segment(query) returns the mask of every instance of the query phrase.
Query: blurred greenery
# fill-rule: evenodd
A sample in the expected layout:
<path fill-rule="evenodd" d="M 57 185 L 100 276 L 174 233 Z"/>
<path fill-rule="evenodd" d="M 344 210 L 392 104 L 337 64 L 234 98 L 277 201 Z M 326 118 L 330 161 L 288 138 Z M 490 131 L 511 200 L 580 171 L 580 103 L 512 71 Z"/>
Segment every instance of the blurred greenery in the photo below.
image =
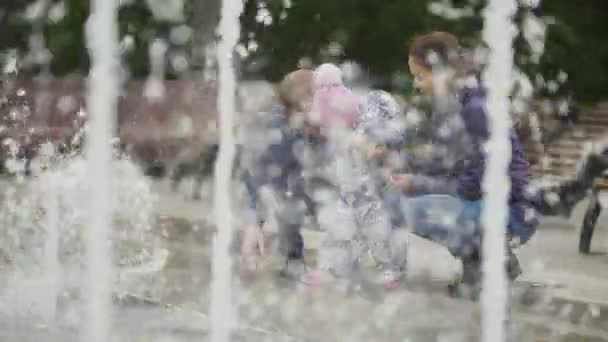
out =
<path fill-rule="evenodd" d="M 407 44 L 415 35 L 434 30 L 446 30 L 459 36 L 465 45 L 474 46 L 480 43 L 485 0 L 247 0 L 242 18 L 242 43 L 250 47 L 249 54 L 242 62 L 243 77 L 263 77 L 275 81 L 296 66 L 299 59 L 305 56 L 315 61 L 356 61 L 370 76 L 374 86 L 389 88 L 396 85 L 391 81 L 396 73 L 407 71 L 406 60 Z M 544 0 L 536 10 L 521 6 L 515 21 L 521 29 L 525 16 L 532 13 L 548 23 L 544 54 L 537 63 L 530 60 L 531 49 L 521 33 L 516 40 L 516 63 L 535 82 L 538 95 L 572 95 L 580 101 L 595 101 L 605 97 L 608 86 L 608 44 L 604 44 L 608 28 L 608 0 Z M 84 24 L 88 15 L 88 0 L 62 0 L 66 12 L 59 19 L 50 15 L 52 8 L 62 2 L 55 0 L 3 0 L 0 6 L 0 52 L 16 49 L 23 55 L 27 55 L 30 38 L 34 32 L 44 33 L 46 45 L 53 57 L 49 66 L 51 72 L 58 76 L 74 73 L 85 73 L 88 68 L 88 59 L 84 35 Z M 121 0 L 119 18 L 121 38 L 131 44 L 124 49 L 123 60 L 133 78 L 141 78 L 147 76 L 149 65 L 148 50 L 151 40 L 163 37 L 169 44 L 168 60 L 179 54 L 189 56 L 201 46 L 192 47 L 190 41 L 201 43 L 201 39 L 191 39 L 188 43 L 171 38 L 176 28 L 185 25 L 192 27 L 194 36 L 217 37 L 213 32 L 197 32 L 203 29 L 208 31 L 217 24 L 218 0 L 203 0 L 163 1 L 167 3 L 183 3 L 184 15 L 180 18 L 169 19 L 155 17 L 148 4 L 160 1 L 146 0 Z M 469 8 L 465 15 L 451 19 L 430 12 L 431 4 L 447 4 L 456 8 Z M 204 63 L 194 61 L 186 72 L 168 67 L 168 77 L 188 77 L 201 69 Z M 34 2 L 46 4 L 42 18 L 52 18 L 48 20 L 25 18 L 26 9 Z M 562 70 L 569 78 L 559 90 L 550 89 L 548 81 L 557 79 Z M 39 70 L 34 63 L 28 68 L 34 72 Z M 520 0 L 524 4 L 533 0 Z M 407 91 L 406 84 L 400 90 Z"/>

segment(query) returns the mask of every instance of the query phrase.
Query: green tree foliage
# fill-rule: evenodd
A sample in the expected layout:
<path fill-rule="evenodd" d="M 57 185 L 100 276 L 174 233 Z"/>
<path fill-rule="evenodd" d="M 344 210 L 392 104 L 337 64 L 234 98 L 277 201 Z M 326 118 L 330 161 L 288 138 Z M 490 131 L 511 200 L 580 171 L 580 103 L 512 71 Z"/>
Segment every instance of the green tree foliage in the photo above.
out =
<path fill-rule="evenodd" d="M 361 64 L 365 70 L 379 79 L 389 81 L 396 71 L 406 71 L 406 58 L 407 44 L 415 35 L 433 30 L 445 30 L 457 34 L 467 46 L 478 44 L 483 23 L 482 12 L 486 1 L 480 0 L 247 0 L 242 20 L 242 41 L 245 46 L 253 47 L 244 62 L 245 74 L 276 80 L 295 67 L 299 59 L 305 56 L 317 61 L 353 60 Z M 555 80 L 563 70 L 568 76 L 567 86 L 562 88 L 561 93 L 574 92 L 577 98 L 587 101 L 597 100 L 603 96 L 608 88 L 608 45 L 604 44 L 608 26 L 605 15 L 608 11 L 608 2 L 601 0 L 574 1 L 570 0 L 545 0 L 533 13 L 549 22 L 544 54 L 537 64 L 529 60 L 530 48 L 521 35 L 516 39 L 517 65 L 536 81 L 540 95 L 551 95 L 544 81 Z M 41 25 L 24 19 L 22 12 L 33 0 L 3 0 L 0 7 L 5 14 L 0 19 L 0 28 L 3 33 L 0 43 L 0 52 L 12 47 L 26 52 L 31 34 L 38 30 L 43 30 L 47 47 L 52 54 L 51 69 L 54 74 L 61 75 L 74 72 L 84 73 L 89 68 L 83 26 L 88 16 L 88 1 L 76 0 L 63 0 L 66 14 L 59 20 L 49 20 Z M 193 23 L 206 30 L 214 25 L 202 23 L 200 18 L 206 7 L 217 12 L 217 0 L 185 0 L 184 19 L 173 21 L 155 17 L 148 7 L 147 0 L 122 0 L 119 16 L 121 36 L 133 42 L 124 52 L 123 59 L 133 77 L 145 77 L 148 72 L 148 45 L 155 38 L 165 38 L 169 44 L 169 55 L 179 53 L 190 56 L 192 49 L 190 45 L 169 40 L 171 30 L 178 25 Z M 453 7 L 470 8 L 470 13 L 456 19 L 431 14 L 428 7 L 433 3 L 451 3 Z M 188 76 L 168 68 L 170 78 Z M 260 19 L 261 7 L 266 8 L 270 21 Z M 515 20 L 520 24 L 525 13 L 522 8 Z M 47 0 L 52 7 L 60 0 Z M 215 12 L 208 17 L 217 19 Z"/>
<path fill-rule="evenodd" d="M 25 56 L 29 51 L 28 41 L 32 35 L 38 31 L 43 33 L 45 39 L 46 47 L 51 54 L 50 69 L 55 75 L 59 76 L 75 72 L 84 73 L 88 72 L 88 53 L 86 49 L 85 24 L 89 15 L 89 1 L 76 0 L 48 1 L 50 7 L 63 3 L 65 10 L 61 18 L 55 19 L 50 16 L 41 22 L 24 17 L 27 7 L 37 1 L 9 0 L 8 7 L 0 6 L 7 9 L 10 20 L 0 24 L 3 31 L 16 32 L 12 36 L 0 39 L 0 50 L 17 49 Z M 121 38 L 127 37 L 132 43 L 129 48 L 125 48 L 123 52 L 123 59 L 132 77 L 143 77 L 147 75 L 149 66 L 148 49 L 149 44 L 153 39 L 160 38 L 166 39 L 170 43 L 169 35 L 170 29 L 176 25 L 185 23 L 188 18 L 181 20 L 173 21 L 158 19 L 154 17 L 145 0 L 136 0 L 126 1 L 122 0 L 119 12 L 119 25 Z M 185 0 L 184 5 L 186 14 L 191 12 L 191 0 Z M 173 44 L 172 51 L 185 48 Z M 27 66 L 30 72 L 36 72 L 38 68 Z"/>
<path fill-rule="evenodd" d="M 544 1 L 541 8 L 543 12 L 555 18 L 555 24 L 549 27 L 548 38 L 548 50 L 540 64 L 546 68 L 561 68 L 567 72 L 571 88 L 575 93 L 578 99 L 592 101 L 606 96 L 606 89 L 608 89 L 608 46 L 605 42 L 608 31 L 608 20 L 605 19 L 608 12 L 608 2 L 601 0 L 571 1 L 553 1 Z"/>

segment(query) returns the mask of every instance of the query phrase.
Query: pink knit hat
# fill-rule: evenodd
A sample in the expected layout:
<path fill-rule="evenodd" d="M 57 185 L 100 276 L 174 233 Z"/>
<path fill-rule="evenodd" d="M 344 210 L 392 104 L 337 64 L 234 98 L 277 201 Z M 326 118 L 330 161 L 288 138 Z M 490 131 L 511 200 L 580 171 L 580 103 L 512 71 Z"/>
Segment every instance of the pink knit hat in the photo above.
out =
<path fill-rule="evenodd" d="M 342 71 L 336 66 L 330 63 L 319 66 L 314 73 L 314 81 L 315 91 L 310 116 L 310 121 L 314 124 L 323 127 L 331 126 L 356 127 L 358 120 L 360 99 L 349 89 L 344 86 L 342 78 Z"/>

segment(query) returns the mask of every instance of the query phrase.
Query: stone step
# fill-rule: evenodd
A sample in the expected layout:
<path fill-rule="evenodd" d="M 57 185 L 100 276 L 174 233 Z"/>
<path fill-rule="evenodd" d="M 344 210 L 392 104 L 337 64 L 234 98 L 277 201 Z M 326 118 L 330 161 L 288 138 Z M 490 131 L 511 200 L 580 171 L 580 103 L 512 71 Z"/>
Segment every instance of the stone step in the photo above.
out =
<path fill-rule="evenodd" d="M 578 123 L 571 129 L 563 134 L 559 139 L 548 146 L 546 150 L 540 153 L 530 153 L 537 162 L 531 168 L 531 172 L 534 178 L 540 177 L 548 175 L 560 179 L 570 179 L 574 177 L 576 170 L 576 166 L 585 152 L 589 148 L 588 144 L 605 139 L 608 135 L 608 105 L 605 105 L 581 112 Z M 598 180 L 596 186 L 602 189 L 608 189 L 608 171 L 604 176 Z"/>
<path fill-rule="evenodd" d="M 608 129 L 608 115 L 584 115 L 579 118 L 578 123 L 586 125 L 595 125 L 605 127 Z"/>
<path fill-rule="evenodd" d="M 575 129 L 574 129 L 564 134 L 561 139 L 571 139 L 578 142 L 583 141 L 591 141 L 589 142 L 601 140 L 605 137 L 608 130 L 602 129 L 600 130 Z"/>
<path fill-rule="evenodd" d="M 577 169 L 573 167 L 571 168 L 550 168 L 544 169 L 538 166 L 539 165 L 535 165 L 530 168 L 530 173 L 536 178 L 546 175 L 558 176 L 562 176 L 566 178 L 573 178 Z M 604 172 L 601 178 L 604 179 L 608 179 L 608 171 Z"/>
<path fill-rule="evenodd" d="M 608 189 L 608 176 L 605 176 L 601 178 L 595 181 L 595 187 L 603 190 Z"/>
<path fill-rule="evenodd" d="M 587 134 L 599 134 L 608 132 L 608 127 L 605 126 L 600 124 L 600 125 L 593 123 L 579 123 L 572 129 L 574 133 L 575 132 L 579 130 L 584 132 Z"/>
<path fill-rule="evenodd" d="M 589 115 L 598 115 L 596 116 L 604 115 L 608 116 L 608 108 L 595 107 L 593 108 L 588 108 L 580 111 L 580 116 Z"/>
<path fill-rule="evenodd" d="M 596 141 L 602 140 L 605 134 L 601 133 L 593 133 L 591 134 L 587 132 L 579 132 L 581 131 L 575 132 L 574 131 L 566 134 L 561 139 L 567 140 L 567 139 L 574 143 L 581 144 L 586 143 L 590 143 Z"/>
<path fill-rule="evenodd" d="M 583 154 L 583 149 L 576 150 L 553 150 L 547 151 L 541 155 L 536 156 L 539 158 L 539 162 L 555 161 L 558 163 L 562 160 L 576 161 L 582 158 Z"/>
<path fill-rule="evenodd" d="M 584 140 L 580 138 L 574 139 L 576 140 L 570 139 L 577 135 L 578 134 L 573 132 L 568 132 L 558 139 L 560 140 L 555 141 L 548 146 L 549 148 L 558 147 L 575 147 L 577 148 L 581 146 L 587 142 L 590 143 L 596 140 L 588 139 L 587 140 L 589 141 L 584 141 Z"/>
<path fill-rule="evenodd" d="M 536 156 L 541 160 L 549 158 L 550 159 L 570 159 L 577 160 L 581 158 L 583 154 L 584 150 L 581 146 L 580 148 L 564 149 L 551 149 L 542 153 Z"/>
<path fill-rule="evenodd" d="M 558 143 L 549 145 L 547 149 L 539 153 L 543 155 L 570 156 L 577 156 L 583 153 L 588 148 L 585 143 L 571 144 L 573 143 Z"/>
<path fill-rule="evenodd" d="M 578 160 L 581 157 L 582 153 L 582 149 L 580 148 L 572 148 L 570 149 L 550 149 L 543 154 L 545 156 L 556 158 L 574 159 Z"/>
<path fill-rule="evenodd" d="M 581 116 L 588 116 L 586 115 L 593 116 L 608 116 L 608 107 L 602 107 L 598 106 L 598 107 L 587 109 L 581 112 Z"/>
<path fill-rule="evenodd" d="M 529 158 L 534 158 L 539 161 L 549 158 L 550 159 L 566 159 L 579 160 L 582 156 L 586 148 L 580 147 L 569 147 L 567 148 L 551 148 L 545 151 L 536 153 L 534 152 L 528 152 L 527 154 Z"/>
<path fill-rule="evenodd" d="M 574 160 L 570 161 L 563 162 L 555 161 L 551 161 L 544 163 L 540 162 L 532 166 L 530 170 L 541 172 L 547 172 L 570 173 L 575 173 L 577 166 L 577 161 Z"/>
<path fill-rule="evenodd" d="M 541 175 L 546 174 L 555 175 L 559 175 L 569 173 L 573 173 L 573 171 L 560 168 L 550 167 L 543 168 L 540 164 L 534 164 L 530 169 L 533 174 Z"/>
<path fill-rule="evenodd" d="M 549 167 L 554 168 L 568 168 L 573 167 L 577 164 L 577 159 L 569 158 L 553 158 L 547 157 L 546 160 L 548 161 L 541 161 L 541 164 L 550 165 Z"/>

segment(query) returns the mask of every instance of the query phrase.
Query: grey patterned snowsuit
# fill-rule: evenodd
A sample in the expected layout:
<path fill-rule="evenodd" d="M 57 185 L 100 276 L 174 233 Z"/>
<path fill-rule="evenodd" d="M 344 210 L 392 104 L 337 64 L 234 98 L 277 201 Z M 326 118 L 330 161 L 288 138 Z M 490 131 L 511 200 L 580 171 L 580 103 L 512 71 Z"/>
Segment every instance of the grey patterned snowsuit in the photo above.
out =
<path fill-rule="evenodd" d="M 392 272 L 393 275 L 402 273 L 406 262 L 406 242 L 403 235 L 396 234 L 392 228 L 390 215 L 385 208 L 377 188 L 374 163 L 355 147 L 355 140 L 362 135 L 375 144 L 386 145 L 402 139 L 402 130 L 399 121 L 399 107 L 391 96 L 384 92 L 374 91 L 368 95 L 362 105 L 360 124 L 354 132 L 346 129 L 333 129 L 328 140 L 314 151 L 317 158 L 315 167 L 308 168 L 310 174 L 326 180 L 328 186 L 312 187 L 313 196 L 318 206 L 318 221 L 321 228 L 328 232 L 328 236 L 320 251 L 319 266 L 337 276 L 344 277 L 350 276 L 363 252 L 369 250 L 380 268 L 385 272 Z M 316 178 L 309 175 L 309 179 Z"/>

